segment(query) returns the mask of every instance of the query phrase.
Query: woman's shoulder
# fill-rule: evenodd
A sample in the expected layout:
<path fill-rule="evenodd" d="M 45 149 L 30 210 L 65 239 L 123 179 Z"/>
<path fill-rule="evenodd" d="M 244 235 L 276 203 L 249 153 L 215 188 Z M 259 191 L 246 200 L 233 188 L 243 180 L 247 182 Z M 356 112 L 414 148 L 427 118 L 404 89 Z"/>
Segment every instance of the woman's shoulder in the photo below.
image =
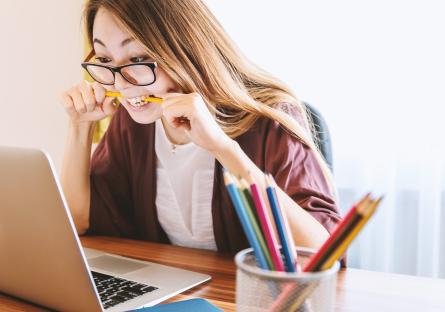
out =
<path fill-rule="evenodd" d="M 310 125 L 310 119 L 308 118 L 308 114 L 306 106 L 302 101 L 300 104 L 291 103 L 287 102 L 281 102 L 274 105 L 273 108 L 280 112 L 284 113 L 292 118 L 301 128 L 309 133 L 311 128 Z"/>
<path fill-rule="evenodd" d="M 280 102 L 270 106 L 280 114 L 284 114 L 285 117 L 291 117 L 287 119 L 303 132 L 304 135 L 311 135 L 311 129 L 310 122 L 307 116 L 306 112 L 306 108 L 304 104 L 298 105 L 293 103 L 285 102 Z M 288 139 L 296 139 L 294 135 L 281 123 L 276 119 L 267 116 L 259 117 L 251 129 L 251 135 L 256 135 L 261 137 L 272 136 L 285 136 L 290 138 Z"/>
<path fill-rule="evenodd" d="M 302 139 L 276 119 L 266 116 L 261 116 L 255 122 L 244 134 L 236 138 L 241 147 L 251 158 L 255 158 L 260 162 L 260 158 L 264 160 L 271 159 L 279 155 L 291 158 L 298 154 L 310 152 L 310 147 L 306 145 Z M 298 128 L 302 134 L 306 139 L 312 135 L 304 114 L 299 107 L 294 104 L 288 103 L 278 103 L 273 107 L 282 114 L 286 114 L 288 121 Z"/>

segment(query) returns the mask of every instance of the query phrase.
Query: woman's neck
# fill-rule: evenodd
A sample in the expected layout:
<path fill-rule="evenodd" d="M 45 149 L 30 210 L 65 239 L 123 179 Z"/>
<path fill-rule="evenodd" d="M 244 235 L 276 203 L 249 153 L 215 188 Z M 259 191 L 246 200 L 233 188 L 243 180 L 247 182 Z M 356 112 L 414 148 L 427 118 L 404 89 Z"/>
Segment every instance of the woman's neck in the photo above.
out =
<path fill-rule="evenodd" d="M 171 126 L 167 122 L 164 117 L 161 117 L 161 121 L 165 132 L 167 137 L 172 144 L 177 145 L 181 145 L 186 144 L 191 142 L 191 141 L 188 137 L 186 131 L 183 129 L 178 129 Z"/>

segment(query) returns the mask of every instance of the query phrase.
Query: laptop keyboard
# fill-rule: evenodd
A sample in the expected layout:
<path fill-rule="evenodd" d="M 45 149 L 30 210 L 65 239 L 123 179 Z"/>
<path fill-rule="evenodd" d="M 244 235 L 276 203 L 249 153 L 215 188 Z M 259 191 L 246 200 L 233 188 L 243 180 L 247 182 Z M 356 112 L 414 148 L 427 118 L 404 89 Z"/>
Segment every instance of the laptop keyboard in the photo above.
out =
<path fill-rule="evenodd" d="M 110 275 L 92 271 L 92 275 L 98 292 L 104 308 L 105 309 L 112 307 L 116 305 L 135 298 L 158 289 L 157 287 L 152 286 L 127 280 L 119 278 L 114 277 Z"/>

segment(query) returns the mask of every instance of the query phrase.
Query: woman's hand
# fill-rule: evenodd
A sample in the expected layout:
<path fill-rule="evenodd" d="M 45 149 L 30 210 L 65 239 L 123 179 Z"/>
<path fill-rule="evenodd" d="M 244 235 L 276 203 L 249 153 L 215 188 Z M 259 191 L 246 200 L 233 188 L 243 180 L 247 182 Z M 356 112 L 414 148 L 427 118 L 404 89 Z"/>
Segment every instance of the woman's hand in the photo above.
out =
<path fill-rule="evenodd" d="M 169 93 L 163 96 L 164 102 L 162 105 L 163 111 L 163 115 L 170 126 L 179 129 L 184 129 L 191 140 L 196 144 L 214 154 L 228 146 L 232 140 L 224 132 L 217 123 L 201 96 L 196 93 L 185 94 L 175 93 Z"/>
<path fill-rule="evenodd" d="M 64 107 L 72 122 L 78 123 L 83 122 L 91 122 L 100 120 L 114 113 L 116 109 L 113 103 L 114 98 L 105 96 L 106 89 L 96 81 L 92 84 L 85 81 L 69 89 L 62 94 L 62 104 Z"/>

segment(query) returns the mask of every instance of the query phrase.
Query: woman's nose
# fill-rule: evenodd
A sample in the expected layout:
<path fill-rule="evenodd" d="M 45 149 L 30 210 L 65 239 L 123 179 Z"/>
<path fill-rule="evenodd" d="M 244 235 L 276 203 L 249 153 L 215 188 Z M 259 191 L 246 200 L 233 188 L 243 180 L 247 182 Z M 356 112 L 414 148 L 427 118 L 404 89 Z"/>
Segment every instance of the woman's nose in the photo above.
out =
<path fill-rule="evenodd" d="M 133 85 L 126 80 L 125 80 L 121 74 L 117 72 L 115 75 L 115 81 L 114 85 L 116 89 L 121 90 L 128 88 L 132 86 Z"/>

